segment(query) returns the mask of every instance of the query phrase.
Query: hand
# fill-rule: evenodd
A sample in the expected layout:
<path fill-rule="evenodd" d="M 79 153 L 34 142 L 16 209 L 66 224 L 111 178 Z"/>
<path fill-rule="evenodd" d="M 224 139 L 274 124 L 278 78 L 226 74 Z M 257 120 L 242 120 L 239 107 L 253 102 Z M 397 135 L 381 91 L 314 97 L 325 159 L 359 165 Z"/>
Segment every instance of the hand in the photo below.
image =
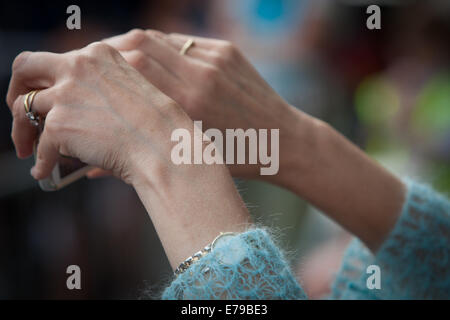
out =
<path fill-rule="evenodd" d="M 167 143 L 159 143 L 170 137 L 171 129 L 189 124 L 191 120 L 175 102 L 150 84 L 133 68 L 129 65 L 115 49 L 103 43 L 94 43 L 83 49 L 63 54 L 40 52 L 24 52 L 15 59 L 13 66 L 13 73 L 8 93 L 7 100 L 14 117 L 12 136 L 19 157 L 28 157 L 32 152 L 32 146 L 36 136 L 36 129 L 30 124 L 25 116 L 23 102 L 24 94 L 35 88 L 42 88 L 35 96 L 32 109 L 45 118 L 45 125 L 38 147 L 36 164 L 31 173 L 37 180 L 48 176 L 56 163 L 59 154 L 75 157 L 86 163 L 111 171 L 120 178 L 132 183 L 135 163 L 150 157 L 153 168 L 166 165 L 171 146 Z"/>
<path fill-rule="evenodd" d="M 287 159 L 291 148 L 288 143 L 293 142 L 297 148 L 303 145 L 301 139 L 294 141 L 292 128 L 302 125 L 308 117 L 287 104 L 261 77 L 235 46 L 228 41 L 193 37 L 195 43 L 184 56 L 178 53 L 190 36 L 175 34 L 168 35 L 157 31 L 149 30 L 145 31 L 135 29 L 126 34 L 110 38 L 103 41 L 120 51 L 123 57 L 142 74 L 146 79 L 180 104 L 193 120 L 202 120 L 204 128 L 217 128 L 223 131 L 228 128 L 280 129 L 280 160 Z M 249 178 L 259 178 L 260 174 L 258 165 L 230 165 L 232 175 Z M 280 163 L 280 170 L 286 172 L 286 164 Z M 98 170 L 92 175 L 99 175 Z"/>
<path fill-rule="evenodd" d="M 230 167 L 232 175 L 249 178 L 262 178 L 291 190 L 321 209 L 361 239 L 374 251 L 379 247 L 397 220 L 404 198 L 405 188 L 400 180 L 370 159 L 360 150 L 322 121 L 313 118 L 290 106 L 276 93 L 267 84 L 234 46 L 228 42 L 176 34 L 167 35 L 157 31 L 133 30 L 127 33 L 103 41 L 119 50 L 126 60 L 138 70 L 153 84 L 179 103 L 194 120 L 203 120 L 205 127 L 226 128 L 280 128 L 279 174 L 272 176 L 260 176 L 256 165 L 234 165 Z M 178 52 L 189 38 L 194 38 L 195 44 L 184 56 Z"/>
<path fill-rule="evenodd" d="M 133 185 L 152 219 L 170 262 L 174 268 L 186 257 L 191 255 L 209 243 L 221 232 L 243 230 L 249 221 L 249 215 L 235 187 L 226 167 L 222 165 L 174 165 L 170 159 L 172 144 L 170 137 L 174 129 L 185 128 L 193 135 L 193 122 L 175 102 L 153 86 L 122 58 L 116 50 L 104 43 L 94 43 L 83 49 L 63 54 L 41 52 L 20 54 L 14 61 L 12 77 L 7 97 L 7 102 L 14 116 L 12 136 L 18 156 L 23 158 L 31 155 L 33 142 L 36 137 L 36 128 L 31 125 L 25 115 L 23 102 L 24 94 L 34 89 L 41 89 L 34 98 L 32 110 L 45 117 L 45 126 L 38 145 L 36 164 L 31 173 L 38 180 L 49 175 L 54 166 L 59 154 L 75 157 L 86 163 L 112 172 L 125 181 Z"/>

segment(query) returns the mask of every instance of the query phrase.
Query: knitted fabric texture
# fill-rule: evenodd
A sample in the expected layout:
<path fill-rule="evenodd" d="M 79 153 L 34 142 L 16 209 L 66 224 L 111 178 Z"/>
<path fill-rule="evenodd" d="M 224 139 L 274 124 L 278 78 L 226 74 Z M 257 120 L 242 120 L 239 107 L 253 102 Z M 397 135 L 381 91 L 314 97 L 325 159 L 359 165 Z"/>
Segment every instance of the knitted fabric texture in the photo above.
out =
<path fill-rule="evenodd" d="M 332 286 L 331 299 L 450 299 L 450 204 L 448 200 L 434 192 L 428 187 L 407 181 L 408 190 L 401 214 L 394 228 L 377 253 L 373 255 L 359 240 L 354 240 L 346 250 L 341 268 Z M 163 299 L 306 299 L 306 295 L 298 284 L 281 252 L 275 245 L 266 231 L 262 229 L 254 229 L 227 239 L 175 279 L 163 294 Z M 370 265 L 379 266 L 381 273 L 381 289 L 368 289 L 367 282 L 369 275 L 365 272 Z"/>
<path fill-rule="evenodd" d="M 262 229 L 253 229 L 223 240 L 208 254 L 192 265 L 183 273 L 177 276 L 168 288 L 163 292 L 163 299 L 306 299 L 306 295 L 292 274 L 287 263 L 279 249 L 275 245 L 266 231 Z"/>
<path fill-rule="evenodd" d="M 332 287 L 331 299 L 450 299 L 450 202 L 426 186 L 407 181 L 408 191 L 405 203 L 398 221 L 393 230 L 375 256 L 357 239 L 351 243 L 344 256 L 342 266 Z M 367 267 L 371 265 L 379 266 L 381 277 L 381 288 L 369 290 L 367 284 L 368 277 L 372 274 L 366 273 Z"/>

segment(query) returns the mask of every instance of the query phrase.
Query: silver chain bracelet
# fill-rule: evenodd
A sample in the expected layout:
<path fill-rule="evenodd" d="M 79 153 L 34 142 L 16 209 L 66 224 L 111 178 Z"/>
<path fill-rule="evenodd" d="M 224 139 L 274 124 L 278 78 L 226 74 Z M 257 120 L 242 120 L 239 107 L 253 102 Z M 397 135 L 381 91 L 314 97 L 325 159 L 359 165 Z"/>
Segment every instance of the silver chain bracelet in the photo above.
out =
<path fill-rule="evenodd" d="M 189 257 L 180 264 L 174 272 L 176 276 L 184 272 L 193 264 L 199 260 L 204 256 L 212 251 L 217 244 L 219 239 L 221 239 L 226 236 L 233 236 L 237 234 L 233 232 L 228 232 L 222 233 L 222 232 L 211 242 L 213 243 L 209 244 L 199 251 L 193 255 Z"/>

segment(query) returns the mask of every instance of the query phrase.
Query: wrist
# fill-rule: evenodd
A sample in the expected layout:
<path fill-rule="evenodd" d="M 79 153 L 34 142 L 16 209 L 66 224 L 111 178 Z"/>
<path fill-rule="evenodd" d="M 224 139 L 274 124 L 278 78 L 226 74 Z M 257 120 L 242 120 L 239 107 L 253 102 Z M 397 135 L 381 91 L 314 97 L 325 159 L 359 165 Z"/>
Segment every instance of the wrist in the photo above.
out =
<path fill-rule="evenodd" d="M 305 178 L 312 175 L 314 170 L 318 167 L 319 152 L 330 131 L 329 125 L 322 121 L 308 115 L 292 106 L 287 105 L 283 124 L 280 130 L 280 156 L 279 154 L 280 168 L 278 174 L 273 176 L 261 176 L 262 179 L 286 188 L 298 194 L 305 182 Z"/>
<path fill-rule="evenodd" d="M 400 180 L 371 159 L 360 149 L 326 123 L 322 121 L 309 116 L 299 111 L 296 116 L 299 124 L 290 132 L 284 142 L 283 152 L 280 156 L 280 162 L 283 168 L 277 178 L 277 183 L 287 188 L 312 204 L 362 240 L 374 252 L 395 223 L 404 200 L 404 186 Z"/>
<path fill-rule="evenodd" d="M 197 165 L 175 165 L 169 159 L 163 164 L 148 170 L 149 162 L 141 161 L 136 167 L 136 176 L 132 184 L 148 212 L 162 243 L 169 260 L 174 269 L 188 256 L 192 255 L 209 243 L 221 232 L 240 232 L 245 230 L 250 221 L 250 216 L 236 189 L 226 166 L 201 164 Z"/>
<path fill-rule="evenodd" d="M 182 111 L 178 105 L 167 105 L 163 111 L 159 111 L 166 113 L 165 117 L 171 119 L 170 123 L 163 126 L 157 127 L 149 125 L 141 125 L 133 131 L 133 136 L 131 140 L 132 149 L 126 148 L 126 156 L 127 172 L 126 182 L 135 188 L 141 186 L 151 186 L 157 188 L 163 187 L 165 182 L 176 179 L 175 175 L 180 174 L 180 169 L 186 166 L 176 166 L 171 160 L 171 152 L 175 143 L 170 139 L 174 130 L 183 128 L 192 133 L 192 120 Z"/>

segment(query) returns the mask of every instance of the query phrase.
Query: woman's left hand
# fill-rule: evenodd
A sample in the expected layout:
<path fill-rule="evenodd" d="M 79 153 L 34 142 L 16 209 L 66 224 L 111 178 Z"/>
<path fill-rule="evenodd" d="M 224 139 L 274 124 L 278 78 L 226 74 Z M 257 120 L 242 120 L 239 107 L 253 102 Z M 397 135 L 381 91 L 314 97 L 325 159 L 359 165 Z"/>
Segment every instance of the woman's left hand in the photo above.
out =
<path fill-rule="evenodd" d="M 179 127 L 190 127 L 191 120 L 176 103 L 148 82 L 133 68 L 129 65 L 115 49 L 103 43 L 94 43 L 83 49 L 62 54 L 42 52 L 24 52 L 17 57 L 13 65 L 13 73 L 7 99 L 14 118 L 12 136 L 19 157 L 28 157 L 32 152 L 32 146 L 38 132 L 29 122 L 25 115 L 23 96 L 32 89 L 42 89 L 36 94 L 32 107 L 33 111 L 45 118 L 45 126 L 39 141 L 37 152 L 37 162 L 31 173 L 37 179 L 42 179 L 49 175 L 57 160 L 59 154 L 75 157 L 88 164 L 112 171 L 115 175 L 128 182 L 133 183 L 135 166 L 145 159 L 151 159 L 149 169 L 167 166 L 170 153 L 170 144 L 169 137 L 172 130 Z"/>
<path fill-rule="evenodd" d="M 172 147 L 171 134 L 176 129 L 185 128 L 194 137 L 193 122 L 180 106 L 152 85 L 131 66 L 124 59 L 116 50 L 104 43 L 94 43 L 82 49 L 62 54 L 42 52 L 26 52 L 19 55 L 13 63 L 13 73 L 6 101 L 14 114 L 12 136 L 19 158 L 30 156 L 37 131 L 25 116 L 24 95 L 34 89 L 42 89 L 35 96 L 31 109 L 45 118 L 45 126 L 38 143 L 37 160 L 31 174 L 37 179 L 42 179 L 50 174 L 60 154 L 78 158 L 85 163 L 113 172 L 116 176 L 133 185 L 152 219 L 170 262 L 174 268 L 187 256 L 191 255 L 213 239 L 221 232 L 243 230 L 249 219 L 248 213 L 236 189 L 225 165 L 176 165 L 171 160 Z"/>

